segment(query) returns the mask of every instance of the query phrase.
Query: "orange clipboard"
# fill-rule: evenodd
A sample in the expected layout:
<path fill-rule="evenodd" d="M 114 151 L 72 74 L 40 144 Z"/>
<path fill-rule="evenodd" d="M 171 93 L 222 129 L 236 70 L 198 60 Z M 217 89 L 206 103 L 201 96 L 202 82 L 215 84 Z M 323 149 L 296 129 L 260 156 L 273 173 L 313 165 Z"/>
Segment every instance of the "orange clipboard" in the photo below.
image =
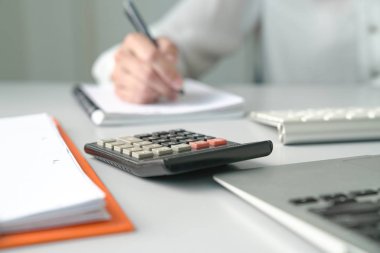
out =
<path fill-rule="evenodd" d="M 105 194 L 106 208 L 111 217 L 110 220 L 85 224 L 43 230 L 5 235 L 0 235 L 0 249 L 48 242 L 71 239 L 115 233 L 126 232 L 134 230 L 134 228 L 131 222 L 127 217 L 111 194 L 81 154 L 56 120 L 55 121 L 56 125 L 63 139 L 80 166 L 87 175 Z"/>

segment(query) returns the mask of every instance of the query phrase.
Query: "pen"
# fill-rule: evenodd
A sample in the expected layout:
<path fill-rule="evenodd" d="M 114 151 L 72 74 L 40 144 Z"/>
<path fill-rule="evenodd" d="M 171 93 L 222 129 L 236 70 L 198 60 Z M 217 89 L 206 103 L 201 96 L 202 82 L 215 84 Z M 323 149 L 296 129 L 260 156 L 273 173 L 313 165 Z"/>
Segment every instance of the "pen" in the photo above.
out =
<path fill-rule="evenodd" d="M 138 11 L 136 6 L 135 5 L 132 0 L 124 0 L 123 5 L 125 13 L 137 32 L 139 32 L 143 34 L 147 37 L 148 37 L 151 42 L 157 47 L 158 47 L 157 41 L 153 38 L 148 29 L 142 17 Z"/>
<path fill-rule="evenodd" d="M 137 32 L 139 32 L 143 34 L 158 48 L 158 44 L 156 40 L 153 38 L 146 25 L 136 6 L 132 0 L 125 0 L 123 3 L 123 8 L 126 15 Z M 178 92 L 183 95 L 184 93 L 183 89 L 182 89 Z"/>

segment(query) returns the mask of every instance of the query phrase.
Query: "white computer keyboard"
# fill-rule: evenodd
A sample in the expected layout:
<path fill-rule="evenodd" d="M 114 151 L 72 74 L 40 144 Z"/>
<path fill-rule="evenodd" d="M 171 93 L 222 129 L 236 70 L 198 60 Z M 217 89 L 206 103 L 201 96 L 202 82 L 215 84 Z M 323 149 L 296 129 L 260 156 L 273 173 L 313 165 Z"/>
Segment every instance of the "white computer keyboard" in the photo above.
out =
<path fill-rule="evenodd" d="M 380 139 L 380 107 L 350 107 L 348 108 L 323 108 L 319 109 L 264 111 L 255 111 L 250 114 L 251 119 L 257 122 L 278 128 L 280 142 L 287 144 L 325 142 L 346 141 L 371 140 Z"/>

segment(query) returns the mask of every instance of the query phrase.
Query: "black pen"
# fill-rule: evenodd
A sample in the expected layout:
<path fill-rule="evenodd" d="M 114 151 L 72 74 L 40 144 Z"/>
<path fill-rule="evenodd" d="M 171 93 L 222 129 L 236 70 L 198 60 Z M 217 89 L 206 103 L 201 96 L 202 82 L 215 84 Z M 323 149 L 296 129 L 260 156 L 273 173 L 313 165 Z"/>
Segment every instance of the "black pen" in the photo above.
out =
<path fill-rule="evenodd" d="M 144 34 L 157 48 L 159 46 L 158 45 L 157 41 L 153 38 L 148 29 L 142 17 L 138 11 L 137 8 L 132 0 L 124 0 L 123 5 L 125 13 L 137 32 Z"/>
<path fill-rule="evenodd" d="M 144 34 L 158 49 L 159 46 L 157 42 L 153 37 L 149 31 L 144 20 L 137 9 L 137 8 L 132 0 L 125 0 L 123 3 L 124 11 L 126 15 L 137 32 Z M 179 92 L 180 94 L 184 94 L 184 92 L 182 88 Z"/>

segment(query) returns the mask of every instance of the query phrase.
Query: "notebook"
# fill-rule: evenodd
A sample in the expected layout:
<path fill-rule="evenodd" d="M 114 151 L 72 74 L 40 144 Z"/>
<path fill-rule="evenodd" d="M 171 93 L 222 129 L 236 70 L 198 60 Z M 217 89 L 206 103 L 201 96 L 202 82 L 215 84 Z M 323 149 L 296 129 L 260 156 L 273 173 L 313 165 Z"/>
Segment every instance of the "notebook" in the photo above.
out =
<path fill-rule="evenodd" d="M 0 148 L 2 155 L 0 170 L 0 200 L 2 204 L 0 210 L 0 248 L 11 247 L 42 242 L 126 231 L 131 231 L 133 227 L 113 198 L 83 158 L 59 125 L 46 114 L 39 114 L 17 117 L 0 119 L 0 137 L 3 143 Z"/>
<path fill-rule="evenodd" d="M 185 94 L 181 96 L 175 101 L 162 101 L 156 104 L 140 105 L 125 102 L 116 96 L 112 85 L 81 84 L 74 89 L 75 96 L 92 120 L 97 125 L 106 125 L 133 124 L 151 122 L 160 122 L 171 120 L 188 120 L 233 117 L 240 117 L 244 115 L 243 106 L 244 101 L 241 97 L 211 87 L 191 79 L 186 79 L 184 85 Z"/>

